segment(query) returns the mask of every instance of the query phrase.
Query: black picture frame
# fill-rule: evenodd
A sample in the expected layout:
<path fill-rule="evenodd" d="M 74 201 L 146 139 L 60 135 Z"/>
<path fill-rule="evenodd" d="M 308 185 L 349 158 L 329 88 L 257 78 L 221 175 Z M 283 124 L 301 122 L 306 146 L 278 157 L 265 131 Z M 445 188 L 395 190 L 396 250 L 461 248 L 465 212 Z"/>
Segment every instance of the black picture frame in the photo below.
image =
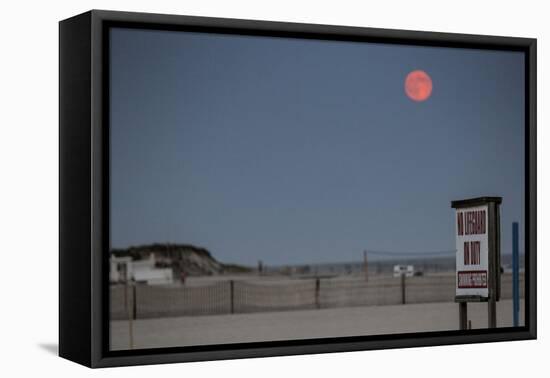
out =
<path fill-rule="evenodd" d="M 536 39 L 396 30 L 260 21 L 93 10 L 60 22 L 59 27 L 59 251 L 59 355 L 89 367 L 99 367 L 302 354 L 334 352 L 534 339 L 537 333 L 536 264 Z M 107 63 L 108 29 L 113 26 L 170 30 L 202 31 L 231 34 L 353 41 L 519 51 L 525 53 L 525 142 L 526 201 L 525 206 L 525 278 L 525 327 L 454 331 L 283 341 L 269 341 L 255 343 L 112 351 L 108 347 L 108 260 L 105 251 L 109 244 L 109 192 L 108 119 L 109 109 L 108 92 L 109 74 Z"/>

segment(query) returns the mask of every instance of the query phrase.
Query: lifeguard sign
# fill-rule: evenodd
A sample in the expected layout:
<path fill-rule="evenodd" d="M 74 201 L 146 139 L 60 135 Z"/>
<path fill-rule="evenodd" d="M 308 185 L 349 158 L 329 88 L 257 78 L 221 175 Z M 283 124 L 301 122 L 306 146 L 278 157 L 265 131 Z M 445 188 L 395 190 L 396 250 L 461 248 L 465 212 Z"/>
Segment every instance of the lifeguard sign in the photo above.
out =
<path fill-rule="evenodd" d="M 456 249 L 456 301 L 488 301 L 490 297 L 498 301 L 500 293 L 500 243 L 499 206 L 502 201 L 502 197 L 481 197 L 466 200 L 452 201 L 452 208 L 456 208 L 455 221 Z"/>
<path fill-rule="evenodd" d="M 488 248 L 488 205 L 482 205 L 465 208 L 456 209 L 456 247 L 457 251 L 456 258 L 456 296 L 473 296 L 489 298 L 488 287 L 489 257 Z"/>

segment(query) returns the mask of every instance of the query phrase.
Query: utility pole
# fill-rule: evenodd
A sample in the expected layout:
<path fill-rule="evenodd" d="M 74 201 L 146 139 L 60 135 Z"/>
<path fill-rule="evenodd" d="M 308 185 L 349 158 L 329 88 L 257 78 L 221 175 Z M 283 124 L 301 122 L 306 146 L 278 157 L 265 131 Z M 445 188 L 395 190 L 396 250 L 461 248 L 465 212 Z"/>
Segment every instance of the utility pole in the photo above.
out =
<path fill-rule="evenodd" d="M 513 232 L 513 296 L 513 323 L 514 327 L 519 326 L 519 307 L 520 303 L 519 296 L 519 227 L 518 222 L 513 222 L 512 226 Z"/>

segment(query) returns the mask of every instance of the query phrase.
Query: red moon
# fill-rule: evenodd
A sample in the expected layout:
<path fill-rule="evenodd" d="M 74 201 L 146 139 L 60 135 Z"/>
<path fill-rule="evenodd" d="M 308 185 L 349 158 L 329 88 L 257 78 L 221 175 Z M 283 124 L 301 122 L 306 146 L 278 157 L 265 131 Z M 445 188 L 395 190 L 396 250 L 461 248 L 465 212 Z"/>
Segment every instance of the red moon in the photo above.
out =
<path fill-rule="evenodd" d="M 408 97 L 414 101 L 421 102 L 427 100 L 430 96 L 432 92 L 432 81 L 429 75 L 425 71 L 421 70 L 414 70 L 407 75 L 405 82 L 405 91 Z"/>

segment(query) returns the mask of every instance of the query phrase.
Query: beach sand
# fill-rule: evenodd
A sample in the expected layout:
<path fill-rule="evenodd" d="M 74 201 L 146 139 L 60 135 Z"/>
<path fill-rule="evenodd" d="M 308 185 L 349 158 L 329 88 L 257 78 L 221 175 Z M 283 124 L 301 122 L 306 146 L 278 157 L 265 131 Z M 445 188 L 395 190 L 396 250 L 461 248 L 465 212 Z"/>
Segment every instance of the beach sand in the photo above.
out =
<path fill-rule="evenodd" d="M 458 330 L 458 304 L 453 302 L 436 303 L 351 307 L 288 311 L 215 315 L 144 319 L 132 320 L 134 344 L 132 349 L 252 342 L 371 335 L 433 331 Z M 125 320 L 111 321 L 111 350 L 120 350 L 129 349 L 129 322 Z M 487 303 L 468 303 L 468 319 L 471 320 L 472 329 L 487 328 Z M 512 300 L 502 300 L 497 303 L 497 327 L 512 327 Z M 524 325 L 524 301 L 520 303 L 520 325 Z"/>

